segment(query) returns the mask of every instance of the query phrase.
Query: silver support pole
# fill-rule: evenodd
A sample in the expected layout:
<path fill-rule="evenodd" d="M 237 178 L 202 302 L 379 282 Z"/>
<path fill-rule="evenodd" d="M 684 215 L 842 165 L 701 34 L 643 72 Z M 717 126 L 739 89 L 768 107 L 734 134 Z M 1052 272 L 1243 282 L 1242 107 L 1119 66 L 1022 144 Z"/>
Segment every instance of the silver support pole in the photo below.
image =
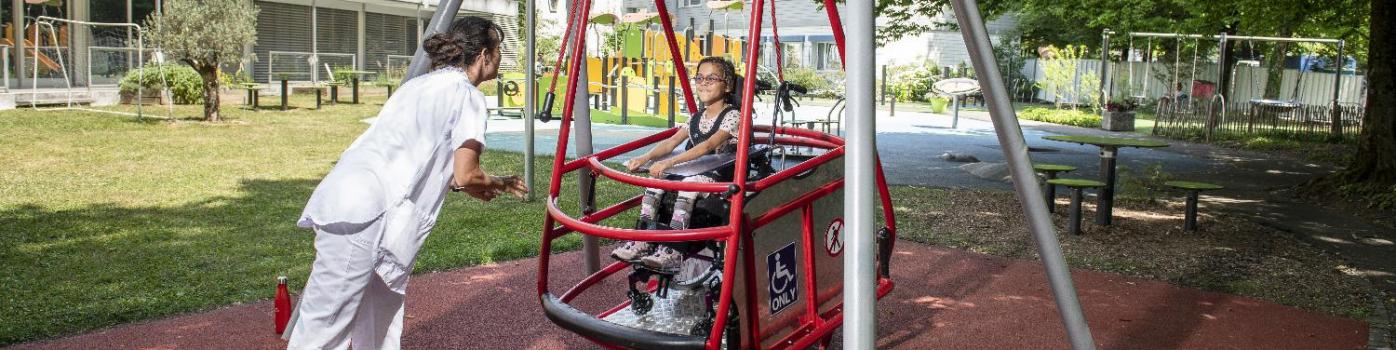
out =
<path fill-rule="evenodd" d="M 459 10 L 462 0 L 443 0 L 438 6 L 431 19 L 426 30 L 419 38 L 423 42 L 432 35 L 446 31 L 454 20 Z M 421 48 L 421 44 L 419 42 L 408 69 L 403 79 L 403 83 L 415 77 L 426 73 L 430 70 L 431 66 L 430 60 L 427 58 L 425 50 Z"/>
<path fill-rule="evenodd" d="M 844 256 L 844 319 L 843 332 L 845 349 L 874 349 L 876 338 L 876 252 L 874 207 L 878 205 L 875 172 L 875 75 L 874 14 L 872 1 L 847 2 L 848 21 L 845 26 L 847 32 L 846 49 L 849 61 L 845 66 L 847 75 L 846 85 L 848 122 L 844 169 L 845 182 L 844 195 L 844 215 L 846 226 L 847 251 Z"/>
<path fill-rule="evenodd" d="M 588 88 L 586 55 L 583 50 L 573 59 L 579 59 L 580 68 L 577 80 L 573 111 L 573 133 L 576 139 L 574 146 L 578 158 L 586 157 L 593 154 L 592 126 L 590 118 L 589 93 Z M 588 171 L 578 171 L 579 182 L 579 207 L 584 216 L 595 212 L 595 175 Z M 586 271 L 588 275 L 600 271 L 599 248 L 599 240 L 597 236 L 589 235 L 583 235 L 583 254 L 585 259 Z M 584 35 L 579 33 L 572 40 L 583 40 Z"/>
<path fill-rule="evenodd" d="M 318 53 L 318 5 L 315 0 L 311 0 L 310 13 L 311 43 L 311 52 L 312 56 L 310 62 L 310 69 L 312 82 L 320 82 L 320 77 L 318 72 L 320 63 Z M 268 72 L 268 85 L 275 78 L 270 75 L 271 69 L 269 61 Z M 334 77 L 328 77 L 332 79 Z"/>
<path fill-rule="evenodd" d="M 26 71 L 25 56 L 26 45 L 24 40 L 14 40 L 14 50 L 13 57 L 17 79 L 16 89 L 21 89 L 25 87 L 24 80 L 24 72 Z M 25 28 L 25 2 L 21 1 L 13 1 L 11 13 L 11 28 Z M 22 38 L 24 34 L 22 30 L 15 30 L 14 37 Z M 36 54 L 38 53 L 36 48 Z"/>
<path fill-rule="evenodd" d="M 1018 199 L 1027 215 L 1029 227 L 1034 236 L 1062 320 L 1073 348 L 1077 350 L 1093 350 L 1095 346 L 1081 308 L 1044 201 L 1041 189 L 1037 184 L 1023 135 L 994 57 L 985 25 L 976 0 L 953 0 L 952 4 L 972 61 L 985 95 L 995 129 L 1011 172 Z"/>
<path fill-rule="evenodd" d="M 1339 102 L 1341 91 L 1341 85 L 1343 69 L 1345 65 L 1345 61 L 1343 57 L 1345 45 L 1345 41 L 1340 40 L 1337 44 L 1337 49 L 1336 60 L 1337 66 L 1334 84 L 1334 90 L 1332 99 L 1331 122 L 1331 138 L 1341 138 L 1343 130 L 1342 119 L 1342 114 Z"/>
<path fill-rule="evenodd" d="M 535 175 L 535 134 L 534 115 L 536 107 L 537 81 L 536 66 L 539 62 L 536 62 L 536 4 L 537 0 L 526 0 L 526 42 L 525 46 L 526 64 L 525 70 L 526 78 L 524 83 L 525 101 L 523 115 L 525 134 L 525 156 L 524 175 L 527 186 L 530 190 L 526 196 L 525 201 L 530 202 L 534 201 Z"/>
<path fill-rule="evenodd" d="M 1115 33 L 1109 29 L 1105 29 L 1102 34 L 1100 76 L 1101 81 L 1100 86 L 1101 87 L 1100 102 L 1101 108 L 1104 108 L 1110 101 L 1112 93 L 1113 78 L 1111 74 L 1110 65 L 1110 41 L 1111 35 Z"/>

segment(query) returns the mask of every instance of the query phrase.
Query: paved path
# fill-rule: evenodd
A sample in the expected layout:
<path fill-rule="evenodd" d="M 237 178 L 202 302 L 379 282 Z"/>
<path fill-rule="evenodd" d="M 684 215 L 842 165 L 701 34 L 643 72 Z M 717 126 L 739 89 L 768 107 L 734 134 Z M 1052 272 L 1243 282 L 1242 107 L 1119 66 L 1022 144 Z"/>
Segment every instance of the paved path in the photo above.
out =
<path fill-rule="evenodd" d="M 878 304 L 879 349 L 1062 349 L 1069 348 L 1040 264 L 900 241 L 894 256 L 892 274 L 898 285 L 890 295 Z M 1134 279 L 1112 274 L 1077 270 L 1072 273 L 1099 349 L 1365 349 L 1368 325 L 1360 321 L 1312 313 L 1264 301 L 1173 286 L 1160 282 Z M 540 311 L 535 292 L 536 260 L 529 259 L 415 276 L 408 296 L 404 349 L 592 349 L 596 346 L 549 323 Z M 202 313 L 122 326 L 74 337 L 16 346 L 12 350 L 69 349 L 278 349 L 286 345 L 273 335 L 271 302 L 261 302 Z M 578 298 L 581 309 L 598 310 L 623 298 L 619 282 L 607 284 L 608 290 Z M 568 253 L 557 255 L 553 275 L 580 277 L 580 254 Z M 563 288 L 562 281 L 553 281 L 556 290 Z"/>

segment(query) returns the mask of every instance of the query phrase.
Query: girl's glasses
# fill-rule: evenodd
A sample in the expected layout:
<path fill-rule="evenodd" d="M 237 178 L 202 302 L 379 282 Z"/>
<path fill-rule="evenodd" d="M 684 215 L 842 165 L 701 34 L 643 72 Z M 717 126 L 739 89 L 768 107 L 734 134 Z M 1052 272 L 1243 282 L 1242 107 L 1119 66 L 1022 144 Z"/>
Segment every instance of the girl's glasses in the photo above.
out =
<path fill-rule="evenodd" d="M 691 78 L 695 84 L 702 85 L 706 85 L 718 83 L 724 81 L 721 77 L 715 74 L 711 75 L 696 74 Z"/>

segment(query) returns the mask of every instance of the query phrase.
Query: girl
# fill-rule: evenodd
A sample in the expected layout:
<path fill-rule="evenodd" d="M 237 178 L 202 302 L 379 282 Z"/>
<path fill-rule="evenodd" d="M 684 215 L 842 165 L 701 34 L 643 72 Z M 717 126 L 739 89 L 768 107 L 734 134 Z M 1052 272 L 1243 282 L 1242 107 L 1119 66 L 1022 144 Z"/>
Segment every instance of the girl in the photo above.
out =
<path fill-rule="evenodd" d="M 432 62 L 433 71 L 408 81 L 385 103 L 377 121 L 352 143 L 314 191 L 297 225 L 314 230 L 316 255 L 303 296 L 284 338 L 289 339 L 288 349 L 346 349 L 352 344 L 355 349 L 396 349 L 400 348 L 406 286 L 417 253 L 434 225 L 448 190 L 462 191 L 485 202 L 504 191 L 522 197 L 528 190 L 517 177 L 488 176 L 481 168 L 478 159 L 484 148 L 487 116 L 484 96 L 475 86 L 498 76 L 502 30 L 484 18 L 466 17 L 455 21 L 447 31 L 433 36 L 422 43 Z"/>
<path fill-rule="evenodd" d="M 668 167 L 695 159 L 706 154 L 729 153 L 735 152 L 738 140 L 736 136 L 739 127 L 740 113 L 734 103 L 729 100 L 737 79 L 734 65 L 721 57 L 709 57 L 700 61 L 693 79 L 700 102 L 698 112 L 671 137 L 661 142 L 648 152 L 624 163 L 630 171 L 635 171 L 650 161 L 670 154 L 679 144 L 687 142 L 688 150 L 672 157 L 656 161 L 648 167 L 651 177 L 661 178 Z M 674 247 L 646 242 L 629 241 L 613 251 L 612 256 L 618 260 L 639 262 L 651 268 L 664 271 L 678 270 L 683 260 L 683 253 Z M 673 229 L 685 229 L 695 202 L 707 193 L 680 191 L 675 201 L 669 227 Z M 646 190 L 642 203 L 641 221 L 651 221 L 656 215 L 657 207 L 664 191 L 651 188 Z M 683 178 L 683 182 L 716 182 L 713 178 L 701 174 Z"/>

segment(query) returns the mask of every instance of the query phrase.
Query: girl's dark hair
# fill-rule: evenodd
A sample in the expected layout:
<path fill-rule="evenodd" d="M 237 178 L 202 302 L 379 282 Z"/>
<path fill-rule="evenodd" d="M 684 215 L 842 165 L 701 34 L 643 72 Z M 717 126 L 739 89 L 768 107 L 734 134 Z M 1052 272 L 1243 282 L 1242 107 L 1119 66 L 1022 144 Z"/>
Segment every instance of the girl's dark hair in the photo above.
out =
<path fill-rule="evenodd" d="M 728 91 L 726 99 L 728 104 L 735 104 L 735 98 L 731 92 L 733 92 L 740 88 L 736 84 L 737 76 L 734 64 L 724 58 L 716 56 L 712 56 L 701 59 L 696 67 L 695 72 L 699 71 L 706 64 L 715 64 L 721 76 L 726 87 L 733 91 Z"/>
<path fill-rule="evenodd" d="M 423 42 L 423 48 L 431 61 L 433 69 L 445 66 L 455 66 L 464 67 L 472 64 L 480 54 L 489 50 L 499 50 L 503 39 L 503 33 L 501 28 L 490 20 L 479 17 L 468 16 L 455 20 L 446 31 L 432 35 Z"/>

